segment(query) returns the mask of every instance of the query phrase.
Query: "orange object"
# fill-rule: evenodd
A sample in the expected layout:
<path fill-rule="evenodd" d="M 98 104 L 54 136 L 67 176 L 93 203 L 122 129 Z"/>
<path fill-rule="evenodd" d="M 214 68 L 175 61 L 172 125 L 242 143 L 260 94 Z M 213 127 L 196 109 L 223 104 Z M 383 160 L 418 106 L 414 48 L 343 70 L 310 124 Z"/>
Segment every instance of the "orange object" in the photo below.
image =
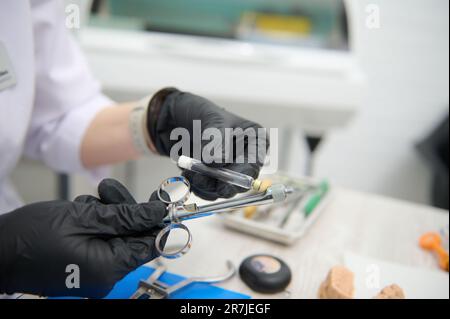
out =
<path fill-rule="evenodd" d="M 423 249 L 434 252 L 437 256 L 439 261 L 439 266 L 444 270 L 449 271 L 449 255 L 447 251 L 443 248 L 442 244 L 442 240 L 439 234 L 432 232 L 424 234 L 420 237 L 419 244 Z"/>
<path fill-rule="evenodd" d="M 250 206 L 245 208 L 244 209 L 244 217 L 248 219 L 249 219 L 253 218 L 257 210 L 257 207 L 255 206 Z"/>

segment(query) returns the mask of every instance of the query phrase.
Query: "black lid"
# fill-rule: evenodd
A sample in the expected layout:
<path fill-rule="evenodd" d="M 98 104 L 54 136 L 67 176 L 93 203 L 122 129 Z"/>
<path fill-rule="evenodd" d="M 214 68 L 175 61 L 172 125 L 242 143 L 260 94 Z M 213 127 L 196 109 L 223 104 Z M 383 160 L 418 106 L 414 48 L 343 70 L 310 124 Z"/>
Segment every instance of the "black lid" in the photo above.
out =
<path fill-rule="evenodd" d="M 291 271 L 285 262 L 278 258 L 267 254 L 262 254 L 260 255 L 253 255 L 244 259 L 239 268 L 239 273 L 242 280 L 254 291 L 262 293 L 277 293 L 285 290 L 291 280 Z"/>

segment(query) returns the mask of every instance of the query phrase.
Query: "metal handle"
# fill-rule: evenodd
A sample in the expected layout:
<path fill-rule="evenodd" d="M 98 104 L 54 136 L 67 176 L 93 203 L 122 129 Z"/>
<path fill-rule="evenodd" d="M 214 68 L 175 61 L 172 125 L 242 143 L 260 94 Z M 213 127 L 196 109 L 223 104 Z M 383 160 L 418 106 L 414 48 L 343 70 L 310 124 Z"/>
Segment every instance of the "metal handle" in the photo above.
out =
<path fill-rule="evenodd" d="M 185 287 L 192 283 L 196 282 L 213 283 L 218 283 L 223 282 L 230 279 L 231 278 L 236 274 L 236 268 L 233 263 L 229 260 L 228 259 L 226 263 L 227 267 L 227 273 L 221 275 L 208 277 L 194 277 L 188 278 L 179 282 L 173 286 L 170 287 L 166 290 L 168 294 L 169 295 L 178 290 Z"/>
<path fill-rule="evenodd" d="M 255 206 L 280 202 L 286 199 L 288 195 L 294 192 L 294 190 L 281 184 L 276 184 L 269 187 L 267 191 L 263 193 L 259 193 L 242 197 L 196 207 L 195 209 L 186 210 L 184 206 L 174 207 L 170 215 L 163 219 L 164 222 L 168 223 L 174 220 L 181 221 L 192 219 L 233 210 L 250 206 Z"/>

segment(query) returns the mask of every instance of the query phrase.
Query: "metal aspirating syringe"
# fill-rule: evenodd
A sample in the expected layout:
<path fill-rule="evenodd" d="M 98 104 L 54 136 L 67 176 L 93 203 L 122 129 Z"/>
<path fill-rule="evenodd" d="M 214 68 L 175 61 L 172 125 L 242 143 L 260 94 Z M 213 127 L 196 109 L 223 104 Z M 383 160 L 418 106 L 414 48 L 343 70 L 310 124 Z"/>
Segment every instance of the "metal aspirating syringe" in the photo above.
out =
<path fill-rule="evenodd" d="M 163 219 L 163 223 L 170 223 L 174 217 L 177 220 L 182 221 L 207 216 L 219 213 L 228 212 L 233 210 L 250 206 L 257 206 L 281 202 L 285 200 L 290 193 L 291 195 L 294 191 L 291 187 L 287 187 L 281 184 L 276 184 L 269 187 L 266 191 L 242 197 L 212 203 L 200 206 L 193 204 L 176 207 L 171 216 L 168 216 Z"/>
<path fill-rule="evenodd" d="M 200 161 L 186 156 L 180 156 L 177 163 L 180 168 L 188 170 L 202 174 L 219 180 L 230 184 L 235 185 L 248 190 L 253 189 L 259 191 L 261 185 L 261 181 L 250 176 L 224 168 L 213 168 L 208 166 L 204 164 Z"/>
<path fill-rule="evenodd" d="M 194 171 L 230 184 L 236 185 L 245 189 L 256 189 L 257 193 L 240 196 L 230 199 L 199 206 L 195 203 L 186 204 L 190 193 L 190 184 L 187 178 L 183 176 L 172 177 L 165 180 L 159 187 L 157 192 L 159 200 L 167 204 L 168 215 L 164 217 L 163 222 L 166 226 L 158 233 L 155 239 L 155 247 L 159 254 L 167 258 L 178 258 L 187 252 L 190 248 L 192 244 L 192 235 L 187 226 L 182 223 L 184 221 L 231 211 L 241 208 L 275 203 L 284 201 L 288 195 L 296 191 L 291 187 L 287 187 L 282 184 L 278 184 L 270 185 L 262 191 L 260 190 L 261 182 L 249 176 L 229 170 L 221 168 L 211 168 L 203 164 L 199 161 L 181 155 L 177 165 L 181 168 Z M 171 231 L 176 229 L 183 231 L 187 233 L 187 241 L 182 247 L 174 252 L 165 252 L 164 247 L 165 239 Z M 163 192 L 167 192 L 172 185 L 181 185 L 185 190 L 181 197 L 179 193 L 175 198 L 171 199 L 171 194 L 167 194 L 169 199 L 163 196 Z"/>

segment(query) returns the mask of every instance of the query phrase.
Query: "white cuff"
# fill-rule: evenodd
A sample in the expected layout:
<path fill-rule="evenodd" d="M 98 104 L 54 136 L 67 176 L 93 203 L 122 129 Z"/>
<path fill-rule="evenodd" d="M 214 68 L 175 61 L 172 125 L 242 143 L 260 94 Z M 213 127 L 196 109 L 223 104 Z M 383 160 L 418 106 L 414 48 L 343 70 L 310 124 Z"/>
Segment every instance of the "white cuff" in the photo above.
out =
<path fill-rule="evenodd" d="M 147 120 L 148 106 L 152 97 L 148 96 L 138 101 L 136 106 L 131 112 L 129 116 L 129 126 L 132 139 L 134 145 L 137 150 L 143 155 L 152 155 L 153 153 L 149 146 L 150 142 L 151 143 L 148 131 L 147 130 Z"/>

